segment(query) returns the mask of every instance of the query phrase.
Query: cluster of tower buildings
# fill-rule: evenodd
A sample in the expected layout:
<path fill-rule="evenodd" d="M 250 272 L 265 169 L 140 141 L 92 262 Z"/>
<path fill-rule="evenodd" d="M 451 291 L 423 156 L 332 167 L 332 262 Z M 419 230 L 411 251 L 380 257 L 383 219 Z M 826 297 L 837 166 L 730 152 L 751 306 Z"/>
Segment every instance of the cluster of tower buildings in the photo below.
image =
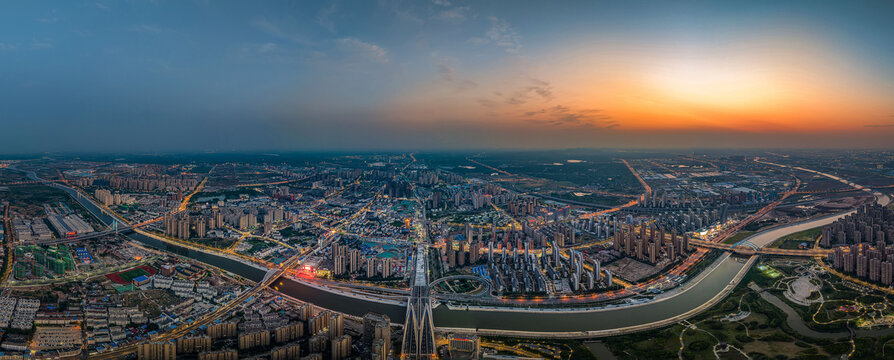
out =
<path fill-rule="evenodd" d="M 490 206 L 493 204 L 505 204 L 518 196 L 503 191 L 499 186 L 489 183 L 474 183 L 470 184 L 456 185 L 434 191 L 427 197 L 425 205 L 429 209 L 441 209 L 450 206 L 456 209 L 464 209 L 475 210 Z"/>
<path fill-rule="evenodd" d="M 352 249 L 345 245 L 341 245 L 337 241 L 330 245 L 330 257 L 332 261 L 332 274 L 338 276 L 361 273 L 362 268 L 365 268 L 365 274 L 367 278 L 372 278 L 378 276 L 382 278 L 388 278 L 393 276 L 393 258 L 364 257 L 362 250 Z"/>
<path fill-rule="evenodd" d="M 109 190 L 105 189 L 97 189 L 94 194 L 94 197 L 101 203 L 106 206 L 134 203 L 135 199 L 130 195 L 117 193 L 113 193 Z"/>
<path fill-rule="evenodd" d="M 522 217 L 535 214 L 535 210 L 537 209 L 537 202 L 535 198 L 529 197 L 520 197 L 522 198 L 513 199 L 506 204 L 506 210 L 513 216 L 518 217 Z"/>
<path fill-rule="evenodd" d="M 621 252 L 629 257 L 632 257 L 638 260 L 647 262 L 654 265 L 663 260 L 674 261 L 679 257 L 685 254 L 689 248 L 689 240 L 688 235 L 684 233 L 682 236 L 678 236 L 676 230 L 672 230 L 668 235 L 664 228 L 656 228 L 655 224 L 649 225 L 644 223 L 639 226 L 639 232 L 631 225 L 614 234 L 613 243 L 614 250 Z"/>
<path fill-rule="evenodd" d="M 705 194 L 702 196 L 693 197 L 689 196 L 677 197 L 677 196 L 669 198 L 666 191 L 644 194 L 638 206 L 642 208 L 655 208 L 676 209 L 695 208 L 718 207 L 728 204 L 742 204 L 750 202 L 759 203 L 763 203 L 776 196 L 775 192 L 764 193 L 745 188 L 735 188 L 727 192 L 720 194 Z"/>
<path fill-rule="evenodd" d="M 614 216 L 609 215 L 607 216 L 594 216 L 587 219 L 578 219 L 570 222 L 571 227 L 575 230 L 588 234 L 597 238 L 604 238 L 613 236 L 615 232 L 623 226 L 622 221 Z M 570 237 L 570 243 L 574 244 L 576 235 L 573 231 L 565 231 L 556 235 L 556 240 L 560 246 L 564 246 L 566 238 Z"/>
<path fill-rule="evenodd" d="M 826 247 L 862 243 L 890 243 L 894 237 L 894 211 L 876 204 L 860 206 L 856 212 L 839 219 L 823 228 L 819 245 Z"/>
<path fill-rule="evenodd" d="M 506 247 L 502 248 L 499 256 L 494 256 L 492 246 L 488 252 L 487 275 L 491 280 L 496 292 L 524 293 L 547 292 L 549 288 L 547 283 L 549 280 L 541 269 L 542 264 L 530 250 L 526 242 L 523 250 L 515 250 L 510 253 Z"/>
<path fill-rule="evenodd" d="M 567 258 L 562 256 L 558 249 L 553 248 L 553 263 L 559 265 L 566 273 L 570 273 L 569 279 L 572 290 L 576 292 L 582 290 L 594 290 L 599 283 L 604 283 L 605 287 L 610 287 L 614 286 L 613 275 L 608 269 L 604 270 L 605 276 L 602 275 L 601 263 L 599 259 L 591 260 L 591 269 L 587 269 L 584 257 L 582 253 L 574 250 L 569 250 Z M 548 271 L 554 279 L 556 276 L 552 275 L 553 271 Z M 564 260 L 565 264 L 561 264 Z"/>
<path fill-rule="evenodd" d="M 876 204 L 860 206 L 856 212 L 841 218 L 823 228 L 820 243 L 822 247 L 834 247 L 834 251 L 829 254 L 829 260 L 836 269 L 863 279 L 889 287 L 894 281 L 894 250 L 888 247 L 894 233 L 894 211 Z"/>
<path fill-rule="evenodd" d="M 363 317 L 362 340 L 363 342 L 370 345 L 371 355 L 371 360 L 385 360 L 389 358 L 389 355 L 392 350 L 392 337 L 390 323 L 390 319 L 387 315 L 375 313 L 368 313 Z"/>
<path fill-rule="evenodd" d="M 834 251 L 829 254 L 830 261 L 835 268 L 845 273 L 852 274 L 857 277 L 881 284 L 885 286 L 890 286 L 894 280 L 894 250 L 888 249 L 884 241 L 880 241 L 874 247 L 867 243 L 855 244 L 836 247 Z"/>
<path fill-rule="evenodd" d="M 193 189 L 197 186 L 199 182 L 195 177 L 185 176 L 176 176 L 152 174 L 142 175 L 131 174 L 129 175 L 111 175 L 96 177 L 83 177 L 73 181 L 75 185 L 83 187 L 96 186 L 107 186 L 111 188 L 132 191 L 144 192 L 159 191 L 174 191 L 185 192 Z"/>
<path fill-rule="evenodd" d="M 657 215 L 656 219 L 659 224 L 668 229 L 675 229 L 681 232 L 695 231 L 709 226 L 716 223 L 723 223 L 727 221 L 729 216 L 729 208 L 727 204 L 722 204 L 720 207 L 711 209 L 703 208 L 690 208 L 684 211 L 667 212 L 663 212 Z"/>
<path fill-rule="evenodd" d="M 444 254 L 447 258 L 447 263 L 450 268 L 461 267 L 467 264 L 476 264 L 481 258 L 481 251 L 483 244 L 481 231 L 479 232 L 478 241 L 474 241 L 469 234 L 472 234 L 470 229 L 465 236 L 461 235 L 453 236 L 448 236 L 445 240 Z"/>
<path fill-rule="evenodd" d="M 525 244 L 523 248 L 510 251 L 503 247 L 496 256 L 490 251 L 488 255 L 487 275 L 492 281 L 493 285 L 498 292 L 523 293 L 536 293 L 561 292 L 565 289 L 569 292 L 583 292 L 595 290 L 600 287 L 610 287 L 614 285 L 613 275 L 610 271 L 601 269 L 601 262 L 597 259 L 588 259 L 580 252 L 573 250 L 567 250 L 565 255 L 554 241 L 550 247 L 543 247 L 539 249 L 539 256 Z"/>
<path fill-rule="evenodd" d="M 204 334 L 194 334 L 163 342 L 148 342 L 138 345 L 136 358 L 151 360 L 174 360 L 179 357 L 194 359 L 213 360 L 227 360 L 251 357 L 260 353 L 265 353 L 264 358 L 275 360 L 301 359 L 314 360 L 332 359 L 337 360 L 358 358 L 384 360 L 388 358 L 392 350 L 390 319 L 384 315 L 369 313 L 362 319 L 364 346 L 359 346 L 363 354 L 355 354 L 352 347 L 352 337 L 346 333 L 345 315 L 327 310 L 315 312 L 313 305 L 304 303 L 288 311 L 291 320 L 277 322 L 272 326 L 266 326 L 267 320 L 260 326 L 246 326 L 250 323 L 260 325 L 259 321 L 240 322 L 234 321 L 220 322 L 207 325 Z M 212 350 L 221 344 L 226 344 L 226 349 Z M 262 316 L 272 318 L 278 316 L 274 313 Z M 307 339 L 305 348 L 302 339 Z M 302 352 L 307 355 L 302 357 Z"/>
<path fill-rule="evenodd" d="M 164 234 L 176 238 L 187 239 L 191 237 L 204 238 L 210 230 L 220 229 L 228 225 L 245 230 L 261 225 L 265 233 L 271 231 L 276 223 L 283 221 L 297 221 L 297 214 L 284 212 L 281 208 L 271 207 L 252 207 L 247 209 L 240 207 L 212 207 L 214 208 L 202 210 L 200 214 L 182 212 L 175 214 L 165 214 L 162 224 Z M 262 221 L 258 222 L 260 217 Z"/>
<path fill-rule="evenodd" d="M 164 215 L 163 220 L 164 235 L 181 239 L 188 239 L 192 237 L 201 238 L 206 237 L 208 230 L 217 229 L 223 227 L 223 219 L 220 212 L 214 212 L 210 217 L 200 216 L 190 216 L 186 211 L 174 214 L 168 213 Z"/>

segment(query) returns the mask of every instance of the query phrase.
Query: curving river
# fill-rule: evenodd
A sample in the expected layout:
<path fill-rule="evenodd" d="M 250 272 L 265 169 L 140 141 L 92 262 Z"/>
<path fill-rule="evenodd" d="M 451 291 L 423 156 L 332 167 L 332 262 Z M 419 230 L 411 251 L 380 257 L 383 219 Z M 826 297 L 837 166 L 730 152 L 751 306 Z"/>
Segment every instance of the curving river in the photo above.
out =
<path fill-rule="evenodd" d="M 692 278 L 681 286 L 649 302 L 633 305 L 610 307 L 593 310 L 557 311 L 510 311 L 491 309 L 452 310 L 446 306 L 438 306 L 433 309 L 433 317 L 436 327 L 476 330 L 482 333 L 501 333 L 537 336 L 594 336 L 615 334 L 646 329 L 679 321 L 681 316 L 691 316 L 723 298 L 741 279 L 753 261 L 725 255 L 719 258 L 701 274 Z M 299 283 L 286 277 L 281 277 L 278 285 L 280 293 L 333 310 L 361 317 L 370 311 L 386 314 L 396 323 L 403 323 L 406 307 L 344 296 Z M 235 260 L 166 243 L 140 233 L 132 233 L 127 236 L 146 245 L 165 250 L 215 266 L 254 281 L 262 280 L 266 271 Z M 852 212 L 852 211 L 775 228 L 752 235 L 745 240 L 760 246 L 764 246 L 785 235 L 828 224 Z M 78 197 L 76 190 L 60 185 L 54 185 L 68 193 L 98 218 L 110 224 L 113 219 L 84 197 Z M 880 195 L 878 201 L 886 205 L 889 200 L 886 196 Z"/>

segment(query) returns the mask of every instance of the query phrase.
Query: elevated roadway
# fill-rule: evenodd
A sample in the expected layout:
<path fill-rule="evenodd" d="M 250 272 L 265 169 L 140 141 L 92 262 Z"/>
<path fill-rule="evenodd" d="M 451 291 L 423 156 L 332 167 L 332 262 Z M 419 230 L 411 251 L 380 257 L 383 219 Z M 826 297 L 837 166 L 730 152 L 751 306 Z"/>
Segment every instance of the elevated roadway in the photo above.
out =
<path fill-rule="evenodd" d="M 764 248 L 742 244 L 726 244 L 708 241 L 694 239 L 689 242 L 693 246 L 717 249 L 727 251 L 741 255 L 763 255 L 786 256 L 814 257 L 819 256 L 825 256 L 833 251 L 830 249 L 790 249 Z"/>
<path fill-rule="evenodd" d="M 724 254 L 705 270 L 681 285 L 657 296 L 654 300 L 623 305 L 594 308 L 575 308 L 551 306 L 546 308 L 526 307 L 519 305 L 512 307 L 463 306 L 463 310 L 453 310 L 446 306 L 439 306 L 432 310 L 435 325 L 442 329 L 491 335 L 505 335 L 539 337 L 588 337 L 607 336 L 645 330 L 675 323 L 695 315 L 720 301 L 736 287 L 757 257 L 753 256 L 746 261 Z M 334 310 L 361 316 L 369 310 L 386 313 L 399 323 L 405 320 L 405 307 L 390 305 L 328 293 L 322 290 L 288 284 L 287 279 L 283 279 L 287 284 L 279 287 L 284 294 Z M 760 249 L 783 236 L 829 223 L 848 213 L 843 213 L 827 218 L 813 219 L 761 232 L 749 238 L 749 242 Z M 879 202 L 884 205 L 888 203 L 887 196 L 879 196 Z M 708 252 L 705 247 L 696 251 L 702 253 Z"/>

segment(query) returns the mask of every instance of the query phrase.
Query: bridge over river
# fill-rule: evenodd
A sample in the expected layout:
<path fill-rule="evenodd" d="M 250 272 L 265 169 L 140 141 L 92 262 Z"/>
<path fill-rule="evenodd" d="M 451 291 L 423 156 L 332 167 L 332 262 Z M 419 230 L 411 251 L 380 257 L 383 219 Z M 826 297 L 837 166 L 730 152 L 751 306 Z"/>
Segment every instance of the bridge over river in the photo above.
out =
<path fill-rule="evenodd" d="M 716 249 L 727 251 L 741 255 L 763 255 L 786 256 L 796 256 L 809 257 L 826 256 L 833 250 L 820 248 L 812 249 L 794 249 L 762 248 L 750 242 L 731 244 L 727 244 L 701 240 L 690 240 L 690 244 L 694 246 Z"/>
<path fill-rule="evenodd" d="M 731 256 L 726 252 L 700 273 L 679 286 L 659 295 L 647 302 L 603 306 L 596 308 L 567 307 L 531 308 L 485 306 L 434 306 L 431 311 L 431 318 L 438 330 L 471 332 L 488 335 L 503 335 L 563 338 L 576 338 L 609 336 L 669 325 L 695 315 L 720 301 L 734 289 L 757 259 L 757 255 L 744 259 Z M 396 323 L 404 324 L 408 307 L 347 296 L 308 286 L 282 276 L 275 281 L 281 293 L 333 310 L 361 317 L 370 311 L 386 314 Z M 162 242 L 137 232 L 126 235 L 137 241 L 201 261 L 257 282 L 264 280 L 267 271 L 221 255 L 198 251 Z M 854 211 L 853 210 L 822 218 L 812 219 L 760 232 L 746 239 L 760 249 L 786 235 L 828 224 Z M 85 197 L 77 196 L 77 191 L 69 187 L 57 184 L 104 222 L 111 223 L 113 219 Z M 887 195 L 875 193 L 879 204 L 887 205 L 890 200 Z M 728 250 L 735 251 L 736 246 L 731 246 Z"/>

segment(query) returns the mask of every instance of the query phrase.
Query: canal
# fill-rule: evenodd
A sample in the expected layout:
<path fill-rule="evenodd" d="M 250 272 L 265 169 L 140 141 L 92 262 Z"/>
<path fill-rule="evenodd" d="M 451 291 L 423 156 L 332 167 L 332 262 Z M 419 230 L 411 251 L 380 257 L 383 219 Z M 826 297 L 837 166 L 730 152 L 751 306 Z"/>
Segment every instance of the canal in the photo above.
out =
<path fill-rule="evenodd" d="M 472 309 L 468 310 L 452 310 L 442 305 L 432 310 L 436 327 L 542 332 L 575 332 L 608 330 L 645 325 L 664 320 L 692 310 L 708 302 L 734 280 L 736 276 L 746 265 L 746 260 L 730 256 L 721 256 L 708 268 L 710 273 L 692 278 L 671 296 L 641 304 L 598 309 L 589 311 L 560 312 L 526 312 Z M 396 323 L 403 323 L 405 314 L 405 307 L 345 296 L 308 286 L 282 276 L 277 282 L 279 291 L 286 295 L 336 311 L 358 316 L 371 312 L 387 314 Z M 166 243 L 148 236 L 134 232 L 126 236 L 146 245 L 200 261 L 254 281 L 259 281 L 265 276 L 265 271 L 232 259 Z M 752 235 L 747 240 L 762 247 L 785 235 L 828 224 L 847 213 L 845 213 L 775 228 Z M 78 196 L 76 191 L 68 187 L 56 186 L 67 192 L 104 223 L 110 223 L 114 220 L 88 200 Z"/>

